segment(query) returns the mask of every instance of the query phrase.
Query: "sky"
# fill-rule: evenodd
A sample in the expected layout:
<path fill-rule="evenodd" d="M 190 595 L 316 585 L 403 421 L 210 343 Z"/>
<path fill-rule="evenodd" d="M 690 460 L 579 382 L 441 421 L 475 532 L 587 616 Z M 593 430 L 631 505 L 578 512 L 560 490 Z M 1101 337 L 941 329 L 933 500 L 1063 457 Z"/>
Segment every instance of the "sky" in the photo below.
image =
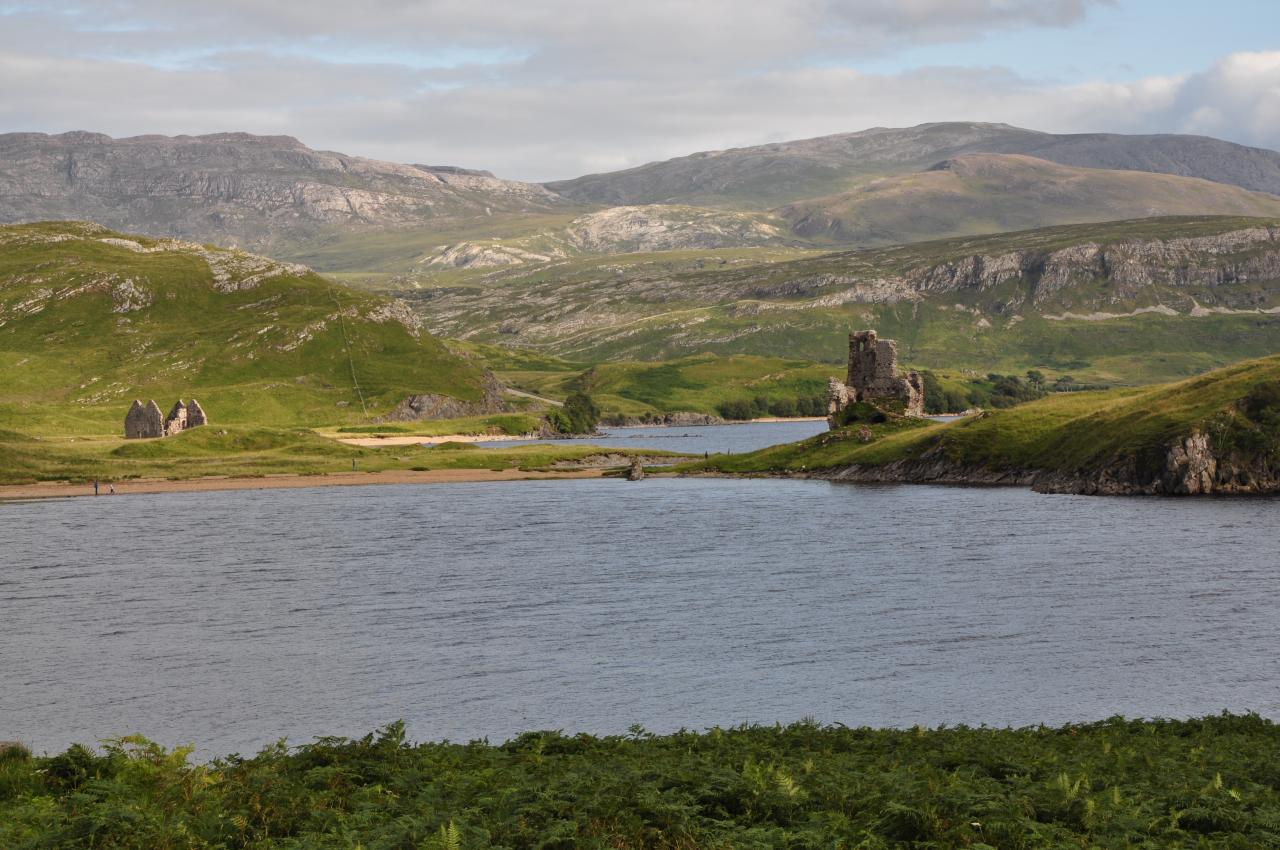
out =
<path fill-rule="evenodd" d="M 89 130 L 117 136 L 238 131 L 295 136 L 311 147 L 395 161 L 489 169 L 510 179 L 551 180 L 623 168 L 693 152 L 929 121 L 993 121 L 1053 132 L 1195 133 L 1280 150 L 1280 0 L 755 0 L 199 0 L 46 0 L 39 2 L 0 1 L 0 132 Z"/>

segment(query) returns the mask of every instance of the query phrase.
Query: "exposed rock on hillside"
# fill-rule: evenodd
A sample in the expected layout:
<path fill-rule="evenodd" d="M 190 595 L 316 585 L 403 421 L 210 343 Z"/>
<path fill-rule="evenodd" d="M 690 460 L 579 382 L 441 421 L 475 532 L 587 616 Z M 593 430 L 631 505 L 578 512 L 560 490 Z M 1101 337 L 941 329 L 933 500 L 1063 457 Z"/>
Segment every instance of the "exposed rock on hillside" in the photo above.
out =
<path fill-rule="evenodd" d="M 388 414 L 376 421 L 399 422 L 447 419 L 507 412 L 509 408 L 503 398 L 503 387 L 491 374 L 485 373 L 482 385 L 483 395 L 479 401 L 466 401 L 446 395 L 434 393 L 416 394 L 406 397 Z"/>
<path fill-rule="evenodd" d="M 653 205 L 611 208 L 579 216 L 560 229 L 552 229 L 535 235 L 504 240 L 469 240 L 450 245 L 418 262 L 426 268 L 488 268 L 550 262 L 585 254 L 613 254 L 678 250 L 703 250 L 783 244 L 788 240 L 783 229 L 763 214 L 729 212 L 682 206 Z"/>
<path fill-rule="evenodd" d="M 1280 288 L 1280 227 L 1270 225 L 1203 237 L 1124 241 L 1108 245 L 1087 242 L 1054 251 L 1018 251 L 996 256 L 976 255 L 908 271 L 902 278 L 905 296 L 915 298 L 967 289 L 986 290 L 1012 279 L 1026 280 L 1031 305 L 1042 305 L 1071 286 L 1102 280 L 1108 281 L 1112 302 L 1137 299 L 1153 288 L 1191 291 L 1193 300 L 1208 300 L 1256 310 L 1274 301 L 1265 294 Z M 1231 293 L 1231 288 L 1241 284 L 1246 291 Z M 1012 309 L 1022 305 L 1020 301 L 1006 304 Z"/>
<path fill-rule="evenodd" d="M 55 135 L 16 133 L 0 135 L 0 223 L 52 219 L 91 219 L 117 229 L 261 248 L 284 238 L 297 239 L 332 228 L 361 229 L 414 224 L 441 219 L 483 217 L 496 212 L 546 211 L 564 206 L 566 200 L 538 185 L 497 179 L 488 173 L 442 167 L 425 168 L 313 150 L 291 137 L 228 133 L 200 136 L 111 138 L 101 134 L 78 132 Z"/>
<path fill-rule="evenodd" d="M 725 212 L 689 207 L 656 205 L 614 207 L 577 218 L 568 226 L 566 237 L 569 243 L 583 253 L 623 253 L 627 252 L 726 248 L 776 244 L 784 235 L 779 228 L 755 215 Z"/>

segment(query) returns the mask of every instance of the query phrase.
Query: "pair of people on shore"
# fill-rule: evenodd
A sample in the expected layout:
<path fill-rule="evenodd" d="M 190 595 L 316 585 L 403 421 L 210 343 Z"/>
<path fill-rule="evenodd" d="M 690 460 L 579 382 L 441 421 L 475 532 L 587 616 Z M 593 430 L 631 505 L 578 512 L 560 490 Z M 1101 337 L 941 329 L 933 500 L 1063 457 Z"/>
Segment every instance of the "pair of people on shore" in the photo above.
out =
<path fill-rule="evenodd" d="M 100 485 L 98 480 L 94 480 L 93 485 L 95 497 L 99 495 Z M 116 493 L 113 483 L 108 482 L 108 495 L 115 495 Z"/>

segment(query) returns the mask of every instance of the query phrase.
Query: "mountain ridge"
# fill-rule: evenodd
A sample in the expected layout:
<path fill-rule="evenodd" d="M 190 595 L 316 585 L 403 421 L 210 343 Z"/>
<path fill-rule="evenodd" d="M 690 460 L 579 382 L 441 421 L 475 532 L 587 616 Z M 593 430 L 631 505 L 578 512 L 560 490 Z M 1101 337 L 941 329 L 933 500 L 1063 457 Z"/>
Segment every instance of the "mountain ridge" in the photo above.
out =
<path fill-rule="evenodd" d="M 118 139 L 84 131 L 60 134 L 16 133 L 0 135 L 0 223 L 40 220 L 92 220 L 120 230 L 212 242 L 261 250 L 302 239 L 321 238 L 335 230 L 366 230 L 566 209 L 573 204 L 537 184 L 503 180 L 467 169 L 437 166 L 433 169 L 311 149 L 293 137 L 227 133 L 175 137 L 148 135 Z"/>
<path fill-rule="evenodd" d="M 936 162 L 966 153 L 1020 153 L 1064 165 L 1162 173 L 1200 178 L 1280 195 L 1280 153 L 1201 136 L 1174 134 L 1131 135 L 1107 133 L 1056 134 L 986 122 L 933 122 L 905 128 L 880 128 L 715 151 L 706 151 L 616 171 L 544 183 L 548 187 L 575 200 L 610 204 L 671 203 L 736 204 L 767 209 L 798 199 L 818 186 L 925 169 Z"/>

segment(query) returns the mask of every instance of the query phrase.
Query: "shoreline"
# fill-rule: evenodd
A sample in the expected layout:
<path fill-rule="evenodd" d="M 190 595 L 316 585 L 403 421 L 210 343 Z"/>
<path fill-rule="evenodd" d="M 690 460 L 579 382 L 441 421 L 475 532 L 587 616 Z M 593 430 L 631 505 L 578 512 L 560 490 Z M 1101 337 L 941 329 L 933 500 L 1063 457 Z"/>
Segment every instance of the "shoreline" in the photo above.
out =
<path fill-rule="evenodd" d="M 238 478 L 218 476 L 177 480 L 161 479 L 135 479 L 115 483 L 116 495 L 133 495 L 184 492 L 203 492 L 272 489 L 297 489 L 317 487 L 500 482 L 509 481 L 602 478 L 606 470 L 601 468 L 548 471 L 529 471 L 513 468 L 499 471 L 488 469 L 391 470 L 379 472 L 341 472 L 315 475 L 283 474 Z M 0 485 L 0 502 L 48 499 L 93 497 L 93 483 L 40 482 L 32 484 L 16 484 Z M 100 488 L 101 497 L 108 497 L 105 482 Z"/>
<path fill-rule="evenodd" d="M 323 436 L 344 444 L 360 447 L 415 445 L 433 445 L 446 442 L 475 443 L 500 442 L 554 442 L 557 438 L 543 437 L 537 434 L 509 435 L 475 434 L 424 435 L 387 434 L 383 435 L 347 436 L 318 432 Z M 680 425 L 661 423 L 626 425 L 603 425 L 604 428 L 653 429 L 688 428 L 692 427 L 705 428 L 759 424 L 827 421 L 825 416 L 813 417 L 766 417 L 748 420 L 732 420 L 719 423 Z M 601 434 L 600 439 L 607 439 L 608 434 Z M 575 436 L 566 439 L 581 439 Z"/>

